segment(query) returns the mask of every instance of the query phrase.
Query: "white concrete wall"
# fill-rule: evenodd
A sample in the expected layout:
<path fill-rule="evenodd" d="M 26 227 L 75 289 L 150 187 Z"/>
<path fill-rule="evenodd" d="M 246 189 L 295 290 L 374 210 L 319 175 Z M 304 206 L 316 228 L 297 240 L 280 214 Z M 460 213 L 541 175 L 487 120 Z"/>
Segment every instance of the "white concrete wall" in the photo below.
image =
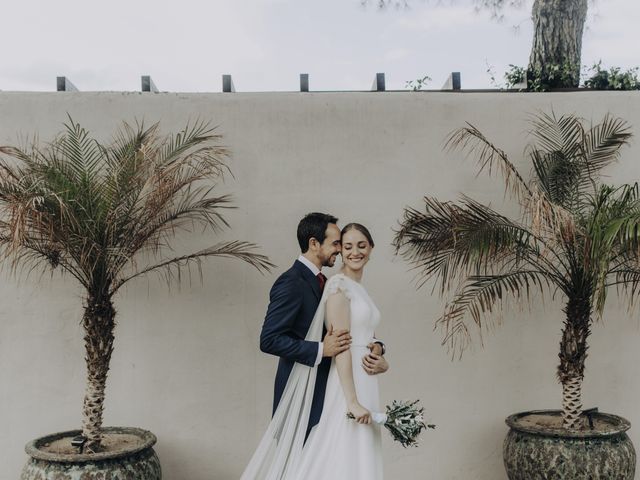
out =
<path fill-rule="evenodd" d="M 555 377 L 563 305 L 546 295 L 531 314 L 516 308 L 507 310 L 499 327 L 460 361 L 451 361 L 432 325 L 444 304 L 428 287 L 416 292 L 413 274 L 389 247 L 404 205 L 420 206 L 423 194 L 454 200 L 462 192 L 511 214 L 517 210 L 512 204 L 504 205 L 501 181 L 477 177 L 474 161 L 441 151 L 446 134 L 468 121 L 474 123 L 528 172 L 522 156 L 529 114 L 537 111 L 574 112 L 597 122 L 607 111 L 627 119 L 640 138 L 640 93 L 509 94 L 505 93 L 266 93 L 248 94 L 0 93 L 0 144 L 14 144 L 35 132 L 45 141 L 61 129 L 67 113 L 106 140 L 122 120 L 161 121 L 163 131 L 177 130 L 190 118 L 212 119 L 233 152 L 233 175 L 220 190 L 233 192 L 239 209 L 229 212 L 233 230 L 221 237 L 256 241 L 279 267 L 264 277 L 237 261 L 215 260 L 204 265 L 204 285 L 195 279 L 169 291 L 156 276 L 133 283 L 117 297 L 117 339 L 108 386 L 105 419 L 107 425 L 141 426 L 158 434 L 157 448 L 167 480 L 237 479 L 269 419 L 276 359 L 258 351 L 258 338 L 272 282 L 298 255 L 294 231 L 301 215 L 314 210 L 332 212 L 344 222 L 359 221 L 370 227 L 377 244 L 364 281 L 384 316 L 378 335 L 388 343 L 391 370 L 380 378 L 383 400 L 420 398 L 437 430 L 425 433 L 420 447 L 406 450 L 386 439 L 383 447 L 386 479 L 504 479 L 501 452 L 506 416 L 520 410 L 560 407 L 560 389 Z M 5 273 L 0 280 L 0 479 L 16 479 L 25 460 L 23 445 L 35 436 L 79 427 L 84 378 L 82 334 L 80 326 L 82 292 L 71 278 L 36 274 L 18 279 Z M 627 417 L 632 422 L 631 439 L 640 446 L 640 382 L 636 379 L 640 340 L 638 314 L 629 315 L 612 293 L 605 320 L 593 328 L 584 389 L 584 404 Z M 611 182 L 634 181 L 640 177 L 638 137 L 632 147 L 624 149 L 621 163 L 606 170 Z M 186 240 L 187 247 L 199 248 L 219 240 L 198 235 Z"/>

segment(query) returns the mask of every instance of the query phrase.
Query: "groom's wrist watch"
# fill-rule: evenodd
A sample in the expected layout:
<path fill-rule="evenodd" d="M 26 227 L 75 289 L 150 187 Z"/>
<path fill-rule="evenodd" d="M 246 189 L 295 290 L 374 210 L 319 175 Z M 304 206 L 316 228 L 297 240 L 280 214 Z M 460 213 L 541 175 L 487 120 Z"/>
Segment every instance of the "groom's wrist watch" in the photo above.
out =
<path fill-rule="evenodd" d="M 386 348 L 384 343 L 376 340 L 372 343 L 379 344 L 381 348 L 381 355 L 383 355 L 383 357 L 386 351 Z"/>

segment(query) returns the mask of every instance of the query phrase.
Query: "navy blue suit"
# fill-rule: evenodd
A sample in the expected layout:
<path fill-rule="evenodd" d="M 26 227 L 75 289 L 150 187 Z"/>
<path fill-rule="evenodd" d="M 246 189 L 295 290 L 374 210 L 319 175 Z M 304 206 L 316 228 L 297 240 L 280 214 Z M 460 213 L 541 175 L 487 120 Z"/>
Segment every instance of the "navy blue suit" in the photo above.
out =
<path fill-rule="evenodd" d="M 304 340 L 321 298 L 321 292 L 318 280 L 307 266 L 296 260 L 291 268 L 282 274 L 275 282 L 270 292 L 270 302 L 260 336 L 260 348 L 263 352 L 275 355 L 280 357 L 275 380 L 273 411 L 275 412 L 294 364 L 296 362 L 313 367 L 317 358 L 319 343 Z M 331 363 L 331 357 L 324 357 L 318 367 L 316 381 L 307 432 L 318 423 L 321 416 L 328 375 Z M 325 332 L 323 327 L 323 337 Z"/>

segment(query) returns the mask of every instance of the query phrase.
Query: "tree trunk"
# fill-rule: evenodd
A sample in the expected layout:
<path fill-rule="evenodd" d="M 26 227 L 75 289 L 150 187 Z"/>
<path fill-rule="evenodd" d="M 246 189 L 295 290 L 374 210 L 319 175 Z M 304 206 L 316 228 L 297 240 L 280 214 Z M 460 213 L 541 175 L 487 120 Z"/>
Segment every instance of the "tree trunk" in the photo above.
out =
<path fill-rule="evenodd" d="M 83 318 L 83 325 L 85 332 L 85 343 L 87 375 L 87 383 L 83 406 L 83 417 L 82 434 L 86 439 L 85 450 L 89 452 L 96 452 L 100 450 L 101 436 L 106 381 L 113 349 L 115 318 L 115 311 L 111 299 L 107 294 L 103 296 L 89 296 Z"/>
<path fill-rule="evenodd" d="M 534 38 L 528 66 L 528 75 L 529 81 L 538 82 L 541 89 L 565 87 L 578 87 L 580 78 L 582 40 L 588 5 L 588 0 L 535 0 L 532 9 L 532 17 L 534 29 Z"/>
<path fill-rule="evenodd" d="M 584 367 L 587 354 L 587 339 L 590 333 L 591 313 L 591 304 L 588 296 L 580 298 L 570 298 L 565 308 L 566 318 L 562 335 L 559 354 L 560 362 L 558 369 L 558 377 L 563 387 L 562 412 L 564 428 L 573 429 L 578 427 L 582 411 L 581 388 L 584 375 Z"/>

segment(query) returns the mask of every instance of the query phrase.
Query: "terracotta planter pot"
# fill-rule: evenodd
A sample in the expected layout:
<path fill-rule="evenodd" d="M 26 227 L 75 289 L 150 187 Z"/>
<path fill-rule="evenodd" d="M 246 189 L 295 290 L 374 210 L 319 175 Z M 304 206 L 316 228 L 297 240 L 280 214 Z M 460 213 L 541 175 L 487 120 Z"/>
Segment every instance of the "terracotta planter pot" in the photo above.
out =
<path fill-rule="evenodd" d="M 542 420 L 560 422 L 561 412 L 554 410 L 544 410 L 518 413 L 507 418 L 506 423 L 511 428 L 503 444 L 503 458 L 509 480 L 571 480 L 576 479 L 605 480 L 633 480 L 635 472 L 636 454 L 632 443 L 625 432 L 630 428 L 630 423 L 622 417 L 603 413 L 592 413 L 594 429 L 568 431 L 558 427 L 540 425 Z"/>
<path fill-rule="evenodd" d="M 155 435 L 145 430 L 134 428 L 111 427 L 104 429 L 105 434 L 127 438 L 129 445 L 113 452 L 103 452 L 94 454 L 52 453 L 43 449 L 44 446 L 61 439 L 69 439 L 81 434 L 79 430 L 53 434 L 34 440 L 26 445 L 25 450 L 30 457 L 22 471 L 21 480 L 158 480 L 162 478 L 159 460 L 152 447 L 157 441 Z"/>

